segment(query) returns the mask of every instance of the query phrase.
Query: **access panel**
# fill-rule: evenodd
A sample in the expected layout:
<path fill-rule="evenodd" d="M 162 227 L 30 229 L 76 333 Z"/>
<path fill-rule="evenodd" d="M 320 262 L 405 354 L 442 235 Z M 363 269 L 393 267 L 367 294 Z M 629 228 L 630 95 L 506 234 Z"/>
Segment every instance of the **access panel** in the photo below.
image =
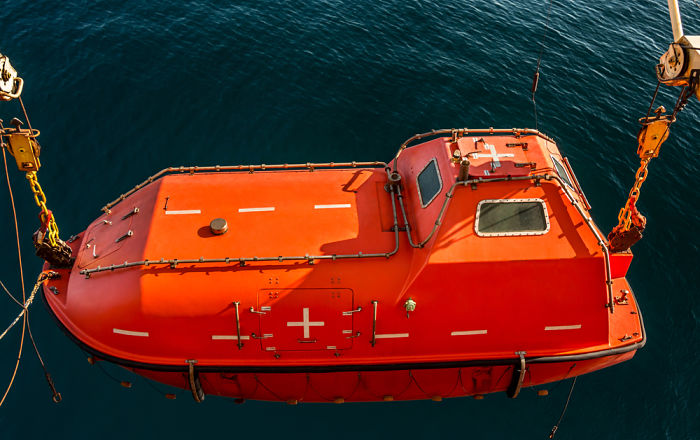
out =
<path fill-rule="evenodd" d="M 259 292 L 258 300 L 261 334 L 255 336 L 261 340 L 263 350 L 270 351 L 295 350 L 337 350 L 351 348 L 353 336 L 353 293 L 351 289 L 264 289 Z"/>

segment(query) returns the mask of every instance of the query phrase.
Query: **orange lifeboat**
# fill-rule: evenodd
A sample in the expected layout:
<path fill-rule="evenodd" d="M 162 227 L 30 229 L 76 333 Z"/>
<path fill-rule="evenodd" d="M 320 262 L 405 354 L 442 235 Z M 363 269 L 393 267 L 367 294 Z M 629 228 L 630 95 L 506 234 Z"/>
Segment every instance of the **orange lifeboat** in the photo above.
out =
<path fill-rule="evenodd" d="M 55 270 L 60 276 L 44 281 L 44 298 L 65 333 L 96 358 L 112 362 L 157 381 L 191 390 L 197 402 L 209 394 L 246 399 L 331 402 L 444 398 L 504 391 L 514 398 L 521 389 L 583 374 L 630 359 L 646 340 L 641 315 L 625 275 L 632 258 L 630 251 L 609 254 L 604 237 L 591 219 L 587 202 L 569 165 L 552 140 L 534 130 L 439 130 L 407 140 L 392 162 L 172 168 L 160 172 L 104 208 L 104 214 L 68 242 L 76 259 L 72 268 Z"/>

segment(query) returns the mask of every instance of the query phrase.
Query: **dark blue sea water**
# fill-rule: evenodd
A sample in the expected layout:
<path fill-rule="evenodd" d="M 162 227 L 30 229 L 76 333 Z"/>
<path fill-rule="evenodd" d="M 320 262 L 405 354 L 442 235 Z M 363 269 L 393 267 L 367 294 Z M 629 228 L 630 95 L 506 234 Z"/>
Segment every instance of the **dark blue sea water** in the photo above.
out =
<path fill-rule="evenodd" d="M 415 133 L 443 127 L 534 127 L 530 90 L 546 16 L 545 1 L 367 0 L 247 1 L 76 1 L 16 0 L 0 6 L 0 52 L 9 56 L 26 81 L 23 97 L 43 147 L 41 180 L 64 237 L 81 230 L 98 215 L 100 207 L 155 171 L 171 165 L 197 165 L 390 159 L 403 140 Z M 112 376 L 135 383 L 132 389 L 123 388 L 85 360 L 84 354 L 63 335 L 38 301 L 30 310 L 34 334 L 64 400 L 53 404 L 39 365 L 27 344 L 16 382 L 0 413 L 0 439 L 308 438 L 545 438 L 560 412 L 569 384 L 557 386 L 546 399 L 527 389 L 517 400 L 490 394 L 482 402 L 466 398 L 422 402 L 330 405 L 250 402 L 240 405 L 214 396 L 197 405 L 185 391 L 174 401 L 166 400 L 144 380 L 109 364 L 104 366 Z M 698 252 L 699 101 L 691 100 L 651 169 L 639 206 L 650 222 L 644 240 L 634 247 L 635 259 L 628 275 L 644 312 L 649 344 L 631 361 L 579 379 L 557 439 L 700 439 Z M 606 231 L 613 227 L 636 170 L 637 119 L 645 114 L 655 86 L 654 64 L 672 38 L 665 0 L 553 2 L 537 95 L 540 129 L 557 139 L 588 195 L 596 222 Z M 3 183 L 0 193 L 0 278 L 15 294 L 20 292 L 9 198 Z M 41 266 L 31 249 L 30 235 L 36 227 L 36 213 L 24 177 L 11 169 L 20 218 L 28 286 Z M 16 330 L 0 342 L 0 386 L 4 389 L 13 369 L 20 332 Z M 686 34 L 700 33 L 700 9 L 695 1 L 681 1 Z M 2 329 L 19 310 L 6 298 L 0 298 L 0 322 Z M 7 121 L 20 113 L 16 103 L 0 103 L 0 117 Z M 662 88 L 660 101 L 670 109 L 678 91 Z"/>

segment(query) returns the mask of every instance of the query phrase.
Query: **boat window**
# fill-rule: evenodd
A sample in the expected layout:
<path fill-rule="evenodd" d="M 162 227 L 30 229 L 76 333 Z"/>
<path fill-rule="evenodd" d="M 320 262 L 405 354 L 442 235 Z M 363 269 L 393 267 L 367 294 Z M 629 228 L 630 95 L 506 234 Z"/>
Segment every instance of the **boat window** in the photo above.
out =
<path fill-rule="evenodd" d="M 528 235 L 541 235 L 547 233 L 550 226 L 546 208 L 544 201 L 540 199 L 497 199 L 493 200 L 483 200 L 478 204 L 475 225 L 477 236 L 505 236 Z"/>
<path fill-rule="evenodd" d="M 554 156 L 550 156 L 553 162 L 554 166 L 556 172 L 559 176 L 567 185 L 573 189 L 574 188 L 568 173 L 563 165 Z"/>
<path fill-rule="evenodd" d="M 417 178 L 417 185 L 422 207 L 425 208 L 431 203 L 440 192 L 442 188 L 442 183 L 436 159 L 434 157 L 420 173 Z"/>

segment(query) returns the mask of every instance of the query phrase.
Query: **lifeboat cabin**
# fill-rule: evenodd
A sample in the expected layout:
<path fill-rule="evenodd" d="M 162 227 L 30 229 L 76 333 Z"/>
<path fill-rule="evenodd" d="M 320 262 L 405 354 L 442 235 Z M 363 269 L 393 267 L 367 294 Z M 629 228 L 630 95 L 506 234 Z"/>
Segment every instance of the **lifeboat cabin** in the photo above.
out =
<path fill-rule="evenodd" d="M 198 402 L 208 394 L 245 399 L 315 402 L 432 399 L 503 392 L 516 397 L 521 389 L 587 373 L 630 359 L 645 340 L 642 318 L 625 275 L 633 255 L 612 252 L 588 213 L 590 208 L 572 170 L 553 140 L 534 130 L 438 130 L 409 139 L 389 164 L 380 162 L 168 168 L 104 207 L 104 214 L 69 241 L 76 262 L 44 283 L 44 296 L 50 310 L 67 334 L 97 360 L 110 361 L 156 381 L 190 390 Z"/>

